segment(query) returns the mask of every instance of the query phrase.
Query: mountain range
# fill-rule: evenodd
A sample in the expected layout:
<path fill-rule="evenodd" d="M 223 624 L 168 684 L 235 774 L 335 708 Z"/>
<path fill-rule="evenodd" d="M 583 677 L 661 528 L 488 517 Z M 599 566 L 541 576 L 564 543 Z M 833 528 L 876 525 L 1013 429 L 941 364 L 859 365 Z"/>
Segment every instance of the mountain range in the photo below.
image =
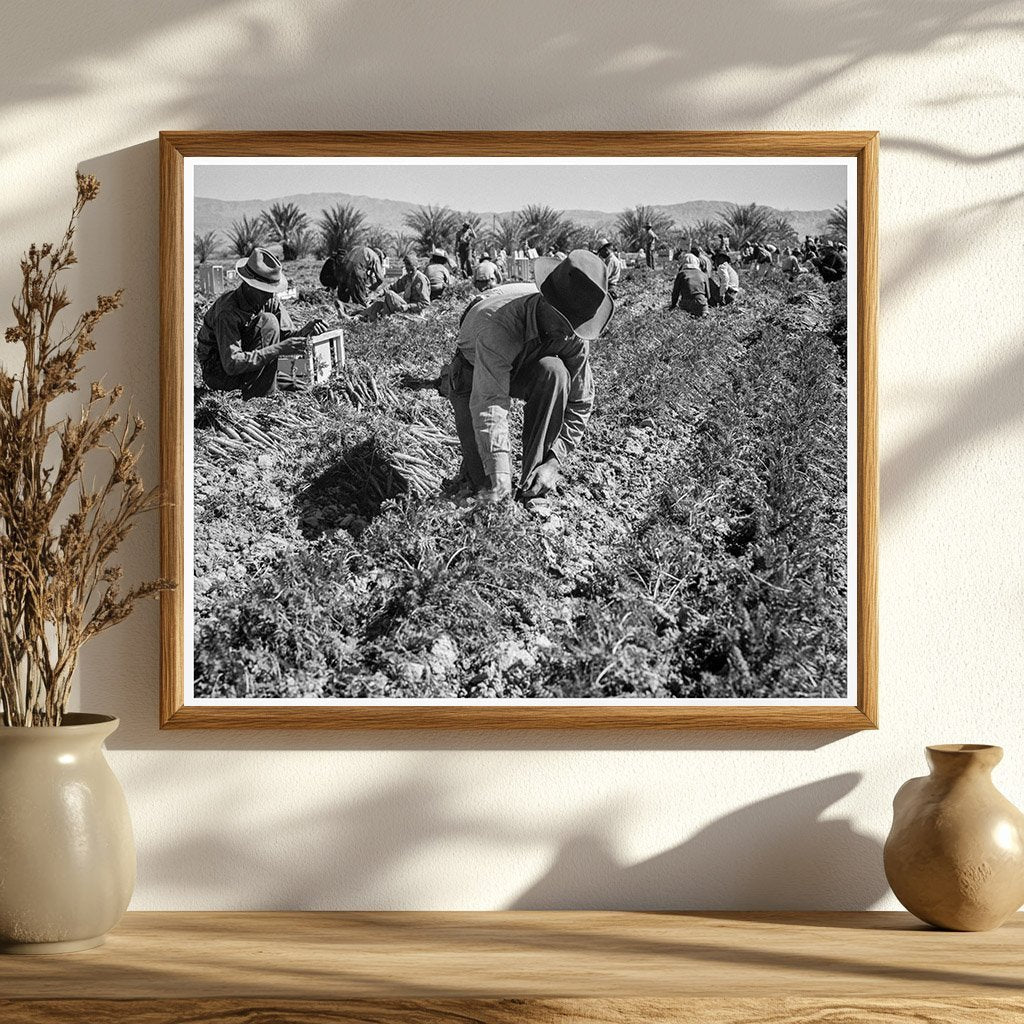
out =
<path fill-rule="evenodd" d="M 271 199 L 227 200 L 199 197 L 194 198 L 194 232 L 201 235 L 214 230 L 223 236 L 233 222 L 245 216 L 255 217 L 275 203 L 293 203 L 315 223 L 325 210 L 337 204 L 349 204 L 364 213 L 366 225 L 379 225 L 389 232 L 408 231 L 404 223 L 404 215 L 418 208 L 419 204 L 403 201 L 340 193 L 313 193 L 276 197 Z M 728 203 L 721 201 L 698 200 L 668 205 L 653 205 L 653 209 L 663 212 L 677 225 L 684 226 L 705 219 L 716 219 Z M 779 210 L 769 207 L 774 212 L 788 219 L 799 236 L 823 233 L 830 210 Z M 621 211 L 614 212 L 582 209 L 564 210 L 566 217 L 594 230 L 611 228 Z M 481 211 L 480 215 L 485 224 L 492 219 L 506 215 L 510 211 Z"/>

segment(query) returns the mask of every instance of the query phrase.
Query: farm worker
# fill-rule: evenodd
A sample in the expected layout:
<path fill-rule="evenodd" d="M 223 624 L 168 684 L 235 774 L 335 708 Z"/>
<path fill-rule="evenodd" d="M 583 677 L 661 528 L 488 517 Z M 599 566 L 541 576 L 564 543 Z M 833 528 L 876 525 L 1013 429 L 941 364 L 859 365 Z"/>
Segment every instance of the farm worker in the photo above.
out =
<path fill-rule="evenodd" d="M 690 248 L 690 253 L 697 257 L 699 268 L 705 275 L 709 275 L 712 269 L 710 260 L 704 252 L 700 245 L 695 244 Z"/>
<path fill-rule="evenodd" d="M 433 248 L 430 253 L 428 263 L 424 271 L 429 283 L 431 300 L 442 297 L 451 286 L 452 279 L 449 267 L 449 259 L 445 250 L 438 248 Z"/>
<path fill-rule="evenodd" d="M 730 236 L 720 233 L 716 237 L 715 252 L 728 252 L 731 247 L 731 240 Z"/>
<path fill-rule="evenodd" d="M 472 273 L 472 244 L 476 237 L 476 233 L 469 221 L 464 221 L 456 235 L 456 249 L 458 257 L 460 271 L 464 277 L 470 277 Z"/>
<path fill-rule="evenodd" d="M 723 305 L 728 305 L 734 302 L 739 293 L 739 275 L 733 266 L 728 252 L 722 251 L 715 253 L 712 258 L 715 269 L 712 273 L 717 274 L 720 300 Z"/>
<path fill-rule="evenodd" d="M 370 247 L 360 245 L 334 256 L 324 266 L 321 272 L 321 282 L 326 277 L 330 280 L 329 270 L 333 269 L 333 286 L 337 291 L 337 305 L 342 312 L 341 302 L 364 308 L 368 305 L 385 280 L 385 270 L 378 252 Z"/>
<path fill-rule="evenodd" d="M 784 249 L 782 258 L 780 262 L 780 268 L 786 275 L 791 282 L 800 274 L 805 271 L 791 248 Z"/>
<path fill-rule="evenodd" d="M 607 285 L 609 294 L 613 300 L 617 298 L 615 287 L 619 281 L 624 264 L 622 260 L 614 253 L 611 239 L 604 237 L 598 240 L 597 254 L 606 265 L 608 274 Z"/>
<path fill-rule="evenodd" d="M 651 269 L 655 268 L 654 252 L 658 237 L 654 231 L 651 223 L 646 223 L 643 231 L 641 235 L 641 241 L 646 260 L 647 267 Z"/>
<path fill-rule="evenodd" d="M 240 391 L 243 399 L 270 396 L 277 392 L 278 357 L 301 354 L 305 351 L 305 337 L 322 333 L 327 327 L 321 319 L 315 319 L 297 331 L 288 313 L 281 305 L 279 294 L 288 287 L 280 261 L 265 248 L 257 248 L 248 257 L 238 261 L 235 268 L 242 281 L 237 287 L 220 295 L 205 313 L 196 338 L 196 356 L 206 385 L 216 391 Z"/>
<path fill-rule="evenodd" d="M 588 250 L 574 250 L 563 262 L 540 257 L 535 265 L 535 283 L 508 284 L 482 294 L 467 309 L 460 324 L 457 353 L 447 368 L 449 391 L 463 458 L 462 474 L 468 486 L 486 502 L 499 502 L 512 495 L 512 470 L 508 416 L 512 398 L 525 401 L 519 498 L 533 512 L 543 516 L 551 512 L 546 497 L 559 484 L 561 464 L 582 439 L 593 407 L 594 395 L 588 345 L 602 333 L 614 313 L 614 303 L 607 291 L 607 270 L 603 262 Z"/>
<path fill-rule="evenodd" d="M 825 282 L 835 282 L 846 276 L 847 266 L 845 257 L 836 248 L 832 242 L 826 242 L 824 250 L 819 258 L 813 261 Z"/>
<path fill-rule="evenodd" d="M 739 293 L 739 276 L 727 252 L 717 252 L 712 257 L 713 268 L 708 282 L 714 297 L 716 285 L 718 290 L 718 301 L 710 304 L 727 306 L 736 301 L 736 297 Z"/>
<path fill-rule="evenodd" d="M 363 311 L 359 315 L 370 322 L 376 322 L 379 316 L 398 313 L 413 315 L 418 314 L 431 303 L 429 278 L 419 269 L 416 258 L 407 254 L 403 259 L 404 274 L 398 278 L 390 288 L 382 292 L 381 297 Z"/>
<path fill-rule="evenodd" d="M 696 317 L 704 316 L 707 312 L 710 296 L 710 291 L 707 277 L 700 269 L 697 257 L 689 253 L 684 255 L 674 283 L 669 310 L 675 309 L 677 305 L 683 310 Z"/>
<path fill-rule="evenodd" d="M 505 248 L 503 247 L 493 256 L 493 260 L 504 280 L 508 273 L 508 254 Z"/>
<path fill-rule="evenodd" d="M 473 284 L 477 291 L 484 292 L 501 284 L 504 279 L 496 263 L 492 261 L 489 252 L 485 252 L 482 259 L 473 270 Z"/>

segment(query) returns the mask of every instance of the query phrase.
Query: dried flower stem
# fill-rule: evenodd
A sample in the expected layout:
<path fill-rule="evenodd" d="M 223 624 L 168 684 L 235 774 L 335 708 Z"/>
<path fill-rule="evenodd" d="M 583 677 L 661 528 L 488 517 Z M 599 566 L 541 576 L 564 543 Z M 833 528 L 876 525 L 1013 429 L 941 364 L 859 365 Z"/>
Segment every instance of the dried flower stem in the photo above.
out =
<path fill-rule="evenodd" d="M 76 202 L 61 243 L 32 246 L 21 261 L 22 288 L 12 304 L 15 323 L 5 331 L 6 342 L 24 347 L 22 370 L 15 376 L 0 370 L 0 708 L 5 726 L 59 724 L 70 699 L 71 683 L 82 644 L 130 614 L 136 601 L 171 586 L 166 580 L 148 581 L 120 593 L 121 568 L 109 563 L 138 516 L 158 506 L 158 490 L 146 490 L 136 470 L 142 446 L 134 447 L 145 423 L 129 409 L 124 418 L 114 408 L 124 391 L 120 385 L 107 392 L 101 382 L 94 382 L 80 416 L 50 424 L 47 414 L 54 400 L 77 391 L 84 355 L 94 349 L 93 331 L 103 317 L 121 306 L 122 291 L 97 298 L 96 306 L 79 315 L 71 329 L 61 334 L 56 320 L 71 302 L 58 277 L 77 261 L 73 245 L 79 215 L 100 189 L 96 178 L 78 173 Z M 109 477 L 98 490 L 84 485 L 83 462 L 95 451 L 108 452 L 112 461 Z M 59 460 L 47 453 L 54 437 L 60 446 Z M 77 484 L 78 496 L 66 512 L 66 499 Z"/>

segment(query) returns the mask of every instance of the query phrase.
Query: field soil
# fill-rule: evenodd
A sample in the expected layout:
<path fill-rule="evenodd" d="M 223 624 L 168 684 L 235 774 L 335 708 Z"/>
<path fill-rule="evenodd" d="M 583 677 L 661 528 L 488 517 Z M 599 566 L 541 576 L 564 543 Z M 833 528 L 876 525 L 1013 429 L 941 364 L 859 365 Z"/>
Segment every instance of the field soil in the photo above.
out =
<path fill-rule="evenodd" d="M 444 495 L 441 482 L 457 475 L 459 456 L 450 406 L 433 389 L 409 389 L 410 380 L 434 378 L 453 352 L 459 315 L 471 296 L 464 285 L 419 321 L 394 318 L 346 327 L 346 370 L 310 389 L 247 402 L 207 390 L 195 377 L 194 486 L 195 568 L 195 693 L 207 697 L 558 697 L 791 698 L 844 696 L 847 676 L 847 409 L 845 288 L 807 275 L 791 285 L 776 271 L 743 275 L 741 300 L 700 320 L 667 309 L 673 270 L 627 270 L 611 328 L 591 349 L 598 401 L 584 443 L 568 463 L 553 521 L 534 519 L 518 505 L 464 507 Z M 285 265 L 299 296 L 288 304 L 295 323 L 336 317 L 311 261 Z M 197 293 L 196 324 L 209 300 Z M 511 422 L 517 435 L 522 414 L 515 403 Z"/>

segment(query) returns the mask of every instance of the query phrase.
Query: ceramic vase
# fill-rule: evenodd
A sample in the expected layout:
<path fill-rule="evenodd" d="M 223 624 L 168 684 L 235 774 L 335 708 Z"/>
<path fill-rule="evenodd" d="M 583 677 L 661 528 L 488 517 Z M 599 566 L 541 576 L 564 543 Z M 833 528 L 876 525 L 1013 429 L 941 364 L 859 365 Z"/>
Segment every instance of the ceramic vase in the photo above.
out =
<path fill-rule="evenodd" d="M 891 888 L 904 907 L 920 919 L 939 928 L 962 931 L 981 931 L 998 927 L 1024 904 L 1024 816 L 995 788 L 990 774 L 1004 754 L 1000 747 L 985 745 L 939 745 L 926 747 L 931 775 L 906 781 L 894 798 L 892 828 L 884 848 L 884 869 Z"/>
<path fill-rule="evenodd" d="M 122 916 L 133 892 L 136 862 L 132 830 L 125 796 L 105 757 L 102 743 L 119 725 L 115 717 L 68 713 L 58 727 L 0 727 L 0 951 L 11 953 L 47 953 L 70 952 L 98 946 Z"/>

